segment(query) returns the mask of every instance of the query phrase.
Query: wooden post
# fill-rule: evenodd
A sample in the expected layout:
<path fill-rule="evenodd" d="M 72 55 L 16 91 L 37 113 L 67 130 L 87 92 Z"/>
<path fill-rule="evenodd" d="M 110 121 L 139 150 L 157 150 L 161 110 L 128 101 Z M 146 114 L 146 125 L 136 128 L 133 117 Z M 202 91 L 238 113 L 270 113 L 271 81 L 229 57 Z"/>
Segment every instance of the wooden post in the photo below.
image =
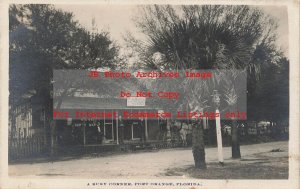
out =
<path fill-rule="evenodd" d="M 114 141 L 114 129 L 113 124 L 114 126 L 113 122 L 113 118 L 114 120 L 113 115 L 111 119 L 112 123 L 111 125 L 112 127 L 112 141 Z"/>
<path fill-rule="evenodd" d="M 146 116 L 145 121 L 145 141 L 149 140 L 148 139 L 148 126 L 147 121 L 148 123 L 147 119 L 148 120 Z"/>
<path fill-rule="evenodd" d="M 222 142 L 221 127 L 220 116 L 218 117 L 216 117 L 216 125 L 217 141 L 218 153 L 218 157 L 219 163 L 223 163 L 224 161 L 223 157 Z M 216 115 L 220 115 L 220 113 L 218 109 L 216 109 Z"/>
<path fill-rule="evenodd" d="M 56 149 L 56 120 L 53 120 L 52 124 L 50 125 L 51 129 L 51 156 L 54 156 Z"/>
<path fill-rule="evenodd" d="M 133 122 L 131 125 L 131 129 L 132 141 L 133 139 Z"/>
<path fill-rule="evenodd" d="M 119 128 L 118 121 L 119 117 L 118 119 L 118 113 L 116 113 L 116 135 L 117 145 L 119 145 L 119 139 L 118 132 Z"/>
<path fill-rule="evenodd" d="M 44 143 L 46 147 L 47 145 L 47 134 L 46 129 L 47 131 L 46 124 L 46 114 L 45 116 L 46 113 L 44 108 L 43 115 L 43 119 L 44 133 Z"/>
<path fill-rule="evenodd" d="M 167 142 L 171 142 L 171 136 L 170 125 L 170 121 L 171 120 L 167 119 L 167 132 L 166 136 Z"/>
<path fill-rule="evenodd" d="M 86 125 L 84 123 L 83 130 L 83 141 L 84 147 L 86 144 L 86 132 L 85 128 L 86 130 Z"/>
<path fill-rule="evenodd" d="M 106 115 L 105 117 L 106 112 L 104 109 L 104 120 L 103 133 L 103 143 L 106 143 Z"/>

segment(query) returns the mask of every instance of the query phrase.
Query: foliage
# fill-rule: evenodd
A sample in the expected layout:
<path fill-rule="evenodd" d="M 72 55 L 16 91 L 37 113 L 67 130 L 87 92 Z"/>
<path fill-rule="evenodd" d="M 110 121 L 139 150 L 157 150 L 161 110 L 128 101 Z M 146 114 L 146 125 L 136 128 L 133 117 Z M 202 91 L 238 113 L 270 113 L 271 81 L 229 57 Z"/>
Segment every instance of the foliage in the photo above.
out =
<path fill-rule="evenodd" d="M 25 103 L 30 103 L 35 110 L 32 114 L 33 119 L 33 127 L 39 123 L 40 114 L 44 112 L 46 116 L 45 125 L 49 126 L 52 119 L 53 109 L 53 75 L 53 69 L 88 69 L 108 67 L 115 68 L 119 65 L 119 48 L 110 38 L 108 32 L 92 33 L 83 28 L 75 21 L 72 13 L 62 11 L 54 8 L 54 6 L 45 4 L 12 4 L 9 8 L 9 75 L 10 73 L 9 83 L 10 97 L 9 95 L 10 107 L 10 118 L 12 121 L 12 132 L 16 127 L 14 119 L 16 118 L 15 109 Z M 19 112 L 25 114 L 28 109 L 23 109 L 24 110 Z M 71 92 L 67 88 L 66 91 Z"/>
<path fill-rule="evenodd" d="M 281 56 L 275 63 L 265 63 L 262 67 L 260 80 L 256 81 L 251 78 L 248 79 L 248 83 L 250 83 L 248 93 L 248 119 L 257 121 L 258 120 L 265 120 L 280 123 L 288 123 L 289 111 L 289 61 L 285 57 Z"/>
<path fill-rule="evenodd" d="M 137 53 L 145 67 L 156 68 L 162 70 L 168 69 L 175 70 L 222 69 L 230 70 L 239 69 L 243 70 L 245 74 L 248 73 L 249 77 L 253 79 L 258 80 L 260 76 L 262 67 L 266 64 L 273 64 L 277 57 L 277 49 L 275 43 L 277 25 L 273 18 L 263 13 L 260 9 L 248 6 L 229 6 L 209 5 L 197 6 L 199 5 L 176 6 L 164 5 L 166 6 L 156 5 L 152 6 L 143 6 L 140 8 L 141 12 L 136 20 L 138 26 L 147 37 L 147 43 L 143 43 L 132 40 L 138 46 Z M 183 85 L 186 89 L 187 103 L 192 111 L 202 111 L 207 105 L 206 103 L 209 99 L 213 89 L 223 87 L 223 96 L 226 103 L 230 110 L 234 109 L 238 102 L 239 93 L 236 89 L 235 83 L 236 71 L 233 71 L 226 77 L 217 78 L 211 81 L 197 80 L 188 80 Z M 238 151 L 239 149 L 237 133 L 236 120 L 233 120 L 233 127 L 232 142 Z M 239 151 L 236 155 L 241 156 Z M 189 98 L 190 94 L 194 97 Z"/>
<path fill-rule="evenodd" d="M 33 95 L 48 99 L 52 91 L 52 69 L 81 69 L 107 67 L 113 68 L 117 67 L 119 47 L 109 38 L 108 32 L 95 33 L 91 33 L 80 26 L 77 22 L 73 20 L 73 14 L 56 9 L 50 5 L 40 5 L 26 4 L 24 5 L 11 5 L 9 11 L 10 26 L 9 24 L 10 34 L 10 98 L 15 103 L 24 100 L 24 96 L 32 97 Z"/>

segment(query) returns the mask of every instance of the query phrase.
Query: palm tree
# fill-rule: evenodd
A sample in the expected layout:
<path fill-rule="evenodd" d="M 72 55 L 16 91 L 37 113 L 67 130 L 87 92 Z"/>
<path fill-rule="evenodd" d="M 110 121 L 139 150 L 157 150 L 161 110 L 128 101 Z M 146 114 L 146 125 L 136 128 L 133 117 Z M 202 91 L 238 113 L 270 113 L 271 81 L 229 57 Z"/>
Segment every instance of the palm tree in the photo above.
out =
<path fill-rule="evenodd" d="M 138 50 L 141 60 L 146 66 L 172 70 L 201 69 L 243 69 L 252 74 L 258 75 L 261 62 L 267 61 L 270 52 L 265 49 L 273 50 L 275 35 L 273 32 L 276 27 L 272 18 L 264 14 L 261 10 L 247 6 L 214 6 L 210 5 L 200 6 L 162 6 L 156 5 L 154 6 L 143 6 L 137 20 L 137 25 L 148 38 L 147 43 L 140 43 L 138 48 L 144 50 Z M 191 80 L 185 83 L 185 87 L 191 97 L 185 102 L 189 104 L 189 108 L 200 111 L 207 107 L 205 103 L 210 98 L 211 90 L 218 86 L 221 78 L 215 78 L 211 80 L 201 81 Z M 201 122 L 197 122 L 198 127 L 195 127 L 193 149 L 196 167 L 205 168 L 205 159 L 203 135 L 201 127 Z M 226 101 L 230 107 L 235 107 L 237 100 L 235 90 L 231 90 L 232 85 L 227 85 Z M 233 154 L 240 154 L 238 146 L 235 141 L 238 141 L 234 134 L 233 141 Z M 160 53 L 160 61 L 153 61 L 146 55 Z M 196 87 L 192 88 L 192 83 L 197 83 Z M 200 87 L 202 92 L 198 94 Z M 234 155 L 235 158 L 241 155 Z M 260 52 L 265 56 L 261 56 Z"/>

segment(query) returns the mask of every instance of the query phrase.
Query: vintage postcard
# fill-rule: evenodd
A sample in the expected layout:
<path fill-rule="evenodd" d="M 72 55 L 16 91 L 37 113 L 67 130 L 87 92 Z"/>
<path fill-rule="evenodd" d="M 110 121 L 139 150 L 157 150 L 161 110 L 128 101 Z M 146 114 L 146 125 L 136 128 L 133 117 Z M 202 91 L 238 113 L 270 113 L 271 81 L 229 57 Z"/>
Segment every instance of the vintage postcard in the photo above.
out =
<path fill-rule="evenodd" d="M 298 0 L 246 1 L 82 1 L 78 0 L 60 1 L 8 1 L 1 0 L 1 71 L 1 167 L 0 189 L 26 188 L 30 189 L 53 188 L 88 188 L 93 189 L 112 188 L 116 189 L 153 188 L 203 189 L 212 188 L 243 188 L 247 189 L 266 188 L 278 189 L 286 188 L 299 189 L 299 4 Z"/>

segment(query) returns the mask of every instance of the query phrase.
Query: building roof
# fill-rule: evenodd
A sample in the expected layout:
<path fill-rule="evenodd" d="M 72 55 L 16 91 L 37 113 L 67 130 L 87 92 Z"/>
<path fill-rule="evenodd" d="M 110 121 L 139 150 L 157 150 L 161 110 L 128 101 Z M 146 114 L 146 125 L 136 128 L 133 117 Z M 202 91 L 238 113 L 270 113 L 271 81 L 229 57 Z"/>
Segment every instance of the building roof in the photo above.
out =
<path fill-rule="evenodd" d="M 160 109 L 160 106 L 157 100 L 152 99 L 148 98 L 146 99 L 145 106 L 127 106 L 127 99 L 125 98 L 103 98 L 83 97 L 68 97 L 63 99 L 60 109 L 103 109 L 101 110 L 110 109 Z"/>

